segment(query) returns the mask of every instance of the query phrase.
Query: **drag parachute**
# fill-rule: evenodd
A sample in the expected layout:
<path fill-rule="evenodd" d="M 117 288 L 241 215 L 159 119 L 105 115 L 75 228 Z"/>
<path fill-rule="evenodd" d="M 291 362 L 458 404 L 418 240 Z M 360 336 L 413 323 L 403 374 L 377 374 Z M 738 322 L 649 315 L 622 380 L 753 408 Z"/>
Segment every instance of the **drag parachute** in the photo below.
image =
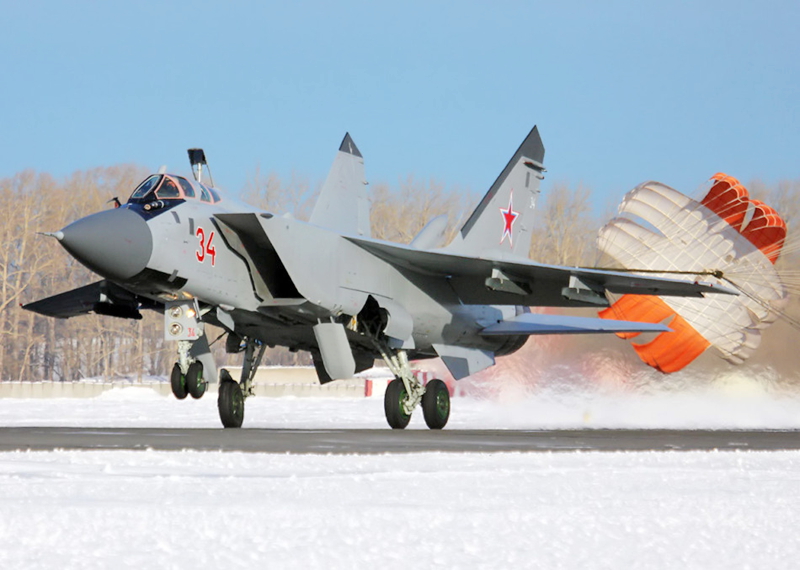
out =
<path fill-rule="evenodd" d="M 644 362 L 665 373 L 674 372 L 683 368 L 711 346 L 715 347 L 727 361 L 740 364 L 751 355 L 760 343 L 761 331 L 775 320 L 787 301 L 787 293 L 774 266 L 786 237 L 786 225 L 778 213 L 769 206 L 750 197 L 745 187 L 732 177 L 719 173 L 711 178 L 708 190 L 700 200 L 694 200 L 663 184 L 651 181 L 640 185 L 626 195 L 619 209 L 619 215 L 599 231 L 598 248 L 628 270 L 668 275 L 686 274 L 696 281 L 710 281 L 739 290 L 740 295 L 711 295 L 702 299 L 624 295 L 611 301 L 611 306 L 599 313 L 604 318 L 667 324 L 673 330 L 644 341 L 639 340 L 639 333 L 622 333 L 617 336 L 632 340 L 633 346 Z"/>

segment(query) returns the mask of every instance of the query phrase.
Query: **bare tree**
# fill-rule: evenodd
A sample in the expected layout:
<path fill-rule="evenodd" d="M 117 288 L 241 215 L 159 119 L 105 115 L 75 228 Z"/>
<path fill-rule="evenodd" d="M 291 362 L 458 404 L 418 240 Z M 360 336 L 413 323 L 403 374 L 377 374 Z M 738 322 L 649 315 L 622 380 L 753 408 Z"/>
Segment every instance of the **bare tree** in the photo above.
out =
<path fill-rule="evenodd" d="M 410 175 L 395 189 L 384 183 L 379 183 L 373 186 L 371 196 L 371 227 L 373 237 L 408 244 L 430 220 L 441 215 L 448 215 L 448 230 L 445 241 L 450 241 L 477 201 L 469 190 L 463 191 L 456 188 L 447 191 L 444 185 L 431 178 L 426 185 Z"/>
<path fill-rule="evenodd" d="M 595 255 L 595 240 L 599 223 L 590 216 L 590 204 L 589 200 L 591 192 L 588 188 L 580 185 L 573 188 L 564 183 L 557 183 L 546 196 L 543 207 L 536 215 L 530 253 L 531 258 L 541 262 L 562 265 L 586 265 L 593 262 Z"/>

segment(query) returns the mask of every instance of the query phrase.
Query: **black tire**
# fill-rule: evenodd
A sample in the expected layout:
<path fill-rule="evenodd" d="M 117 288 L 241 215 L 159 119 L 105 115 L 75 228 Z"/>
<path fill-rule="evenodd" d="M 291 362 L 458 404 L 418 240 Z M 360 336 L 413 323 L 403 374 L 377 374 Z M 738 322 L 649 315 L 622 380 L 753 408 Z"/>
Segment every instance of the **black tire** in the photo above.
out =
<path fill-rule="evenodd" d="M 220 376 L 218 399 L 218 409 L 221 422 L 225 428 L 239 428 L 242 426 L 244 417 L 244 397 L 239 384 L 231 379 L 230 375 L 223 369 Z"/>
<path fill-rule="evenodd" d="M 389 425 L 392 429 L 404 429 L 409 423 L 411 416 L 410 414 L 406 414 L 403 408 L 402 403 L 406 398 L 407 393 L 402 380 L 396 379 L 390 382 L 387 387 L 384 399 L 384 409 L 387 421 Z"/>
<path fill-rule="evenodd" d="M 207 387 L 207 382 L 204 377 L 202 362 L 196 361 L 190 365 L 185 378 L 185 385 L 188 392 L 194 399 L 198 399 L 202 397 L 206 391 Z"/>
<path fill-rule="evenodd" d="M 171 374 L 171 387 L 173 395 L 180 400 L 187 398 L 187 391 L 185 378 L 181 371 L 179 364 L 175 362 Z"/>
<path fill-rule="evenodd" d="M 427 383 L 426 391 L 423 395 L 422 401 L 422 405 L 424 417 L 426 423 L 430 429 L 441 429 L 447 424 L 450 413 L 450 400 L 449 391 L 445 383 L 437 378 Z"/>

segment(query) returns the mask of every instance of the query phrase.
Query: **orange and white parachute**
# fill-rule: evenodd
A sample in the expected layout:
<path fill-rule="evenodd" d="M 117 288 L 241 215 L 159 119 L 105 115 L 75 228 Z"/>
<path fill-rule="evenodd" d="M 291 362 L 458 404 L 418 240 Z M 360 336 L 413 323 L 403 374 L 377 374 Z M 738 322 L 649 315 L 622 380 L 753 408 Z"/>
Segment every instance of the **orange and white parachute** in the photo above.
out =
<path fill-rule="evenodd" d="M 696 280 L 716 282 L 739 289 L 740 295 L 710 295 L 704 298 L 654 297 L 623 295 L 599 315 L 604 318 L 658 323 L 664 321 L 672 330 L 645 342 L 636 342 L 639 333 L 619 334 L 623 338 L 632 339 L 633 347 L 645 363 L 665 373 L 674 372 L 683 368 L 712 345 L 724 358 L 734 363 L 741 363 L 751 355 L 760 343 L 761 331 L 775 320 L 787 301 L 787 293 L 774 266 L 786 237 L 786 224 L 772 207 L 750 197 L 745 187 L 732 177 L 719 173 L 712 177 L 707 192 L 698 202 L 659 182 L 645 182 L 627 194 L 619 208 L 619 215 L 599 231 L 598 248 L 625 268 L 634 271 L 692 274 Z"/>

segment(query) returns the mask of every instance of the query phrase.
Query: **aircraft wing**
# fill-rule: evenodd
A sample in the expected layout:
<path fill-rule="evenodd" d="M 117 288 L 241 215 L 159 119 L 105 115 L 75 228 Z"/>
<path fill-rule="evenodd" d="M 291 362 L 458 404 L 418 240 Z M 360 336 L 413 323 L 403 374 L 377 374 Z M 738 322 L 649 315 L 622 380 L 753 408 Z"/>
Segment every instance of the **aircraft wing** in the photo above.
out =
<path fill-rule="evenodd" d="M 608 306 L 605 293 L 673 296 L 686 297 L 702 297 L 707 293 L 738 294 L 737 292 L 717 284 L 699 282 L 689 279 L 675 279 L 606 270 L 542 264 L 507 254 L 478 257 L 465 256 L 442 251 L 420 250 L 404 245 L 364 238 L 345 236 L 351 242 L 401 269 L 433 276 L 447 277 L 462 302 L 468 304 L 506 304 L 536 306 Z"/>
<path fill-rule="evenodd" d="M 598 318 L 532 313 L 525 313 L 507 321 L 503 321 L 485 328 L 479 333 L 484 336 L 504 335 L 570 334 L 611 333 L 632 332 L 667 332 L 672 331 L 665 325 L 630 321 L 618 321 Z"/>
<path fill-rule="evenodd" d="M 142 318 L 138 310 L 141 305 L 147 308 L 156 308 L 154 303 L 147 299 L 141 298 L 106 280 L 102 280 L 88 285 L 23 305 L 22 308 L 45 316 L 60 318 L 69 318 L 85 314 L 94 313 L 138 320 Z"/>

